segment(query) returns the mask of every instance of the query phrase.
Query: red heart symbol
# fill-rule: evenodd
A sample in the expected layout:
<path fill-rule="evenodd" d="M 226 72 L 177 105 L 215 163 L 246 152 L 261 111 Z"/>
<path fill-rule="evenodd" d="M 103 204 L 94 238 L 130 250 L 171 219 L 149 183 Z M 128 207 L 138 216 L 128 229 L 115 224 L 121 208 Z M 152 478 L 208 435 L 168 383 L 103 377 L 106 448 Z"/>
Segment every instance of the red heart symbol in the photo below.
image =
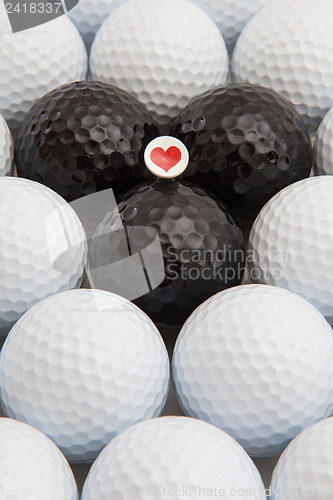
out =
<path fill-rule="evenodd" d="M 167 148 L 167 152 L 160 147 L 153 149 L 150 156 L 152 162 L 162 169 L 167 173 L 173 167 L 178 164 L 181 159 L 182 155 L 180 149 L 174 146 Z"/>

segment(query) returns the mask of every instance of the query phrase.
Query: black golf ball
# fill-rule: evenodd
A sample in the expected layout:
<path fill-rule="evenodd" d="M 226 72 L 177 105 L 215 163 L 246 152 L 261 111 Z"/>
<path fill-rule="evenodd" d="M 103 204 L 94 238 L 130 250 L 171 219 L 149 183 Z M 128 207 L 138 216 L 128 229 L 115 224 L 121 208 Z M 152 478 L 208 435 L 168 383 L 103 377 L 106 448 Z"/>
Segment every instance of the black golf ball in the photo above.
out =
<path fill-rule="evenodd" d="M 295 106 L 271 90 L 259 86 L 231 84 L 205 93 L 191 101 L 187 107 L 182 111 L 172 126 L 171 134 L 184 142 L 190 152 L 190 160 L 188 168 L 181 177 L 202 185 L 215 194 L 226 203 L 235 219 L 243 229 L 248 229 L 265 203 L 279 191 L 288 185 L 309 176 L 312 165 L 312 150 L 310 138 L 304 123 Z"/>
<path fill-rule="evenodd" d="M 118 206 L 119 214 L 108 214 L 97 228 L 95 235 L 105 239 L 93 241 L 90 250 L 93 267 L 102 269 L 100 276 L 102 282 L 94 283 L 97 287 L 117 292 L 107 282 L 107 274 L 103 265 L 114 260 L 124 263 L 118 276 L 122 286 L 126 285 L 130 297 L 135 288 L 133 276 L 141 264 L 131 266 L 130 260 L 122 260 L 130 246 L 134 258 L 141 251 L 150 283 L 156 282 L 156 272 L 159 277 L 162 271 L 158 267 L 158 254 L 147 250 L 153 238 L 144 228 L 153 229 L 158 234 L 162 259 L 163 275 L 158 286 L 150 286 L 150 291 L 137 297 L 134 302 L 151 317 L 163 334 L 176 334 L 184 322 L 198 305 L 217 292 L 241 283 L 243 276 L 245 257 L 242 232 L 233 220 L 224 205 L 207 194 L 203 189 L 193 185 L 172 180 L 160 180 L 143 184 L 118 197 Z M 109 229 L 115 227 L 124 227 L 125 238 L 118 235 Z M 109 275 L 111 280 L 116 277 L 112 267 Z"/>
<path fill-rule="evenodd" d="M 152 177 L 145 167 L 143 156 L 145 148 L 150 141 L 160 133 L 143 105 L 133 96 L 114 86 L 98 82 L 87 82 L 83 81 L 65 85 L 54 90 L 46 95 L 35 103 L 25 117 L 17 140 L 16 155 L 17 172 L 19 176 L 37 181 L 53 189 L 68 201 L 72 201 L 83 196 L 111 187 L 116 194 Z"/>

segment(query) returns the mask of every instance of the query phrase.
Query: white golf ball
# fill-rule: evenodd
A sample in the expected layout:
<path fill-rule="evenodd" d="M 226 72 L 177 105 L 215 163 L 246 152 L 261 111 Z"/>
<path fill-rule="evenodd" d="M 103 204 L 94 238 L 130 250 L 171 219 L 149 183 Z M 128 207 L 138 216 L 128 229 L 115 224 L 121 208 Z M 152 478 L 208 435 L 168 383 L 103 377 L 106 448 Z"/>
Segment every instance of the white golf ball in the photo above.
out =
<path fill-rule="evenodd" d="M 0 269 L 0 334 L 6 334 L 15 322 L 21 317 L 24 312 L 37 302 L 53 294 L 76 287 L 81 285 L 87 258 L 87 245 L 85 233 L 81 223 L 76 214 L 63 198 L 50 189 L 38 183 L 28 180 L 10 177 L 0 177 L 0 246 L 1 250 Z"/>
<path fill-rule="evenodd" d="M 73 474 L 65 458 L 60 451 L 49 438 L 29 425 L 5 418 L 0 418 L 0 471 L 0 496 L 2 500 L 78 500 L 78 492 Z"/>
<path fill-rule="evenodd" d="M 333 443 L 333 418 L 328 418 L 309 427 L 296 437 L 282 455 L 274 471 L 271 486 L 272 495 L 271 496 L 272 500 L 297 500 L 300 498 L 317 498 L 333 499 L 333 457 L 332 453 Z"/>
<path fill-rule="evenodd" d="M 132 303 L 117 295 L 102 291 L 81 289 L 58 294 L 43 301 L 31 308 L 12 329 L 1 352 L 0 361 L 0 380 L 2 405 L 6 415 L 31 424 L 50 437 L 71 462 L 92 462 L 105 445 L 109 443 L 117 434 L 136 422 L 159 415 L 165 403 L 169 385 L 169 358 L 160 334 L 150 319 Z"/>
<path fill-rule="evenodd" d="M 8 27 L 8 19 L 0 15 L 0 110 L 15 135 L 25 114 L 34 102 L 46 93 L 63 84 L 78 80 L 84 79 L 87 71 L 87 53 L 81 37 L 73 23 L 65 16 L 60 17 L 48 23 L 17 33 L 10 33 Z"/>
<path fill-rule="evenodd" d="M 0 176 L 4 176 L 10 174 L 14 165 L 14 145 L 11 133 L 5 120 L 0 113 Z"/>
<path fill-rule="evenodd" d="M 207 421 L 226 431 L 240 443 L 251 456 L 274 456 L 279 454 L 289 442 L 293 438 L 307 426 L 331 414 L 333 407 L 333 337 L 331 328 L 318 311 L 301 297 L 279 288 L 260 285 L 243 285 L 218 294 L 204 302 L 192 315 L 185 324 L 177 340 L 173 358 L 173 375 L 178 399 L 186 415 Z"/>
<path fill-rule="evenodd" d="M 318 130 L 315 141 L 314 148 L 314 166 L 313 170 L 315 175 L 328 175 L 333 174 L 333 107 L 325 116 Z"/>
<path fill-rule="evenodd" d="M 206 497 L 223 498 L 242 498 L 250 494 L 254 500 L 262 500 L 266 499 L 263 483 L 253 462 L 235 440 L 218 428 L 198 420 L 181 417 L 164 417 L 143 422 L 131 427 L 117 437 L 106 447 L 93 465 L 85 483 L 81 500 L 109 500 L 113 498 L 120 500 L 128 500 L 135 498 L 142 500 L 146 498 L 195 499 Z"/>
<path fill-rule="evenodd" d="M 139 100 L 145 104 L 160 126 L 167 125 L 192 98 L 209 89 L 221 85 L 226 82 L 228 70 L 228 56 L 224 40 L 214 22 L 198 7 L 185 0 L 145 0 L 144 5 L 141 0 L 131 0 L 119 8 L 106 20 L 97 34 L 90 53 L 90 70 L 93 78 L 116 85 L 136 95 Z"/>
<path fill-rule="evenodd" d="M 248 254 L 248 264 L 251 281 L 282 287 L 298 294 L 313 304 L 326 318 L 329 323 L 333 325 L 333 206 L 332 202 L 333 182 L 333 176 L 322 176 L 302 180 L 284 189 L 269 201 L 259 214 L 252 228 L 249 239 Z"/>
<path fill-rule="evenodd" d="M 237 0 L 237 2 L 234 0 L 190 0 L 195 4 L 204 10 L 213 20 L 217 25 L 223 35 L 230 55 L 232 54 L 236 43 L 239 36 L 250 19 L 262 8 L 272 0 Z"/>
<path fill-rule="evenodd" d="M 68 16 L 78 29 L 81 34 L 87 49 L 90 50 L 92 42 L 100 26 L 111 13 L 128 0 L 80 0 L 78 4 L 73 9 L 69 11 Z"/>
<path fill-rule="evenodd" d="M 276 91 L 295 104 L 299 112 L 305 119 L 310 129 L 317 128 L 322 118 L 333 105 L 333 32 L 332 28 L 333 10 L 333 2 L 329 0 L 319 0 L 315 3 L 311 0 L 275 0 L 253 17 L 244 30 L 237 43 L 233 58 L 233 79 L 238 82 L 248 82 L 268 87 Z"/>

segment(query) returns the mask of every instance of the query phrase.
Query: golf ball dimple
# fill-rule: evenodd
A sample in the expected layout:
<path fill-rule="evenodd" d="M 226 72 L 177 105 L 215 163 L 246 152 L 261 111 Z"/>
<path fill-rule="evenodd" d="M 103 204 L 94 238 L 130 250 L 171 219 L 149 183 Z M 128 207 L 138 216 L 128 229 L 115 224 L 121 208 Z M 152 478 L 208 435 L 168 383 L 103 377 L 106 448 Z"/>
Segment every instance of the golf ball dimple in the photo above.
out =
<path fill-rule="evenodd" d="M 157 127 L 143 105 L 133 96 L 114 86 L 99 82 L 82 81 L 65 85 L 52 91 L 36 102 L 24 118 L 19 136 L 16 142 L 16 158 L 18 175 L 43 183 L 53 189 L 69 201 L 112 187 L 115 194 L 122 192 L 152 176 L 144 166 L 144 151 L 147 144 L 159 134 Z"/>
<path fill-rule="evenodd" d="M 12 137 L 10 131 L 6 122 L 2 115 L 0 113 L 0 176 L 5 176 L 13 172 L 14 166 L 14 145 Z"/>
<path fill-rule="evenodd" d="M 90 56 L 90 70 L 93 78 L 116 85 L 132 93 L 145 104 L 159 125 L 166 126 L 192 98 L 208 89 L 226 82 L 228 70 L 228 56 L 224 40 L 214 22 L 198 7 L 185 0 L 146 0 L 143 8 L 141 0 L 131 0 L 119 8 L 104 22 L 93 43 Z"/>
<path fill-rule="evenodd" d="M 264 487 L 258 471 L 252 461 L 236 441 L 219 429 L 204 422 L 183 417 L 163 417 L 144 422 L 131 427 L 116 438 L 106 447 L 92 466 L 83 489 L 82 500 L 107 500 L 114 498 L 125 500 L 135 497 L 142 500 L 148 496 L 155 498 L 166 495 L 170 498 L 184 500 L 188 496 L 197 500 L 203 496 L 228 497 L 240 498 L 250 491 L 254 500 L 266 500 Z"/>
<path fill-rule="evenodd" d="M 326 318 L 329 323 L 333 324 L 333 211 L 332 204 L 333 176 L 321 176 L 302 180 L 284 189 L 268 202 L 257 218 L 250 233 L 248 251 L 248 266 L 252 281 L 282 287 L 300 295 L 314 305 Z"/>
<path fill-rule="evenodd" d="M 224 205 L 217 201 L 196 185 L 184 184 L 177 181 L 158 181 L 141 185 L 121 195 L 118 199 L 118 208 L 122 224 L 131 236 L 131 241 L 137 252 L 146 249 L 150 241 L 143 235 L 142 228 L 151 228 L 157 231 L 163 256 L 162 266 L 163 276 L 159 285 L 138 298 L 135 303 L 150 316 L 163 334 L 177 333 L 187 318 L 200 303 L 218 291 L 241 283 L 245 264 L 245 253 L 242 233 L 230 216 Z M 111 214 L 97 226 L 95 237 L 106 235 L 101 244 L 92 245 L 91 251 L 96 261 L 107 262 L 114 255 L 120 253 L 123 246 L 127 247 L 129 237 L 119 240 L 111 230 L 118 217 Z M 131 287 L 131 269 L 125 260 L 121 281 L 127 280 Z"/>
<path fill-rule="evenodd" d="M 312 149 L 311 142 L 304 123 L 295 106 L 271 90 L 259 86 L 243 84 L 243 85 L 232 84 L 209 91 L 192 100 L 174 121 L 171 134 L 180 139 L 188 148 L 190 155 L 189 165 L 181 177 L 205 187 L 225 202 L 237 223 L 244 229 L 249 229 L 261 209 L 270 198 L 287 185 L 309 176 L 312 165 Z"/>
<path fill-rule="evenodd" d="M 0 361 L 0 381 L 2 406 L 7 416 L 31 424 L 50 437 L 59 447 L 70 462 L 92 462 L 99 453 L 117 434 L 138 421 L 158 416 L 164 407 L 169 387 L 169 359 L 165 346 L 157 329 L 147 316 L 128 300 L 104 291 L 80 289 L 58 294 L 43 301 L 31 308 L 12 329 L 1 352 Z"/>
<path fill-rule="evenodd" d="M 173 374 L 176 392 L 182 408 L 186 415 L 207 421 L 226 431 L 241 444 L 251 456 L 275 456 L 281 453 L 287 444 L 302 430 L 316 421 L 331 415 L 333 408 L 333 369 L 332 365 L 333 339 L 331 327 L 313 306 L 297 295 L 279 288 L 260 285 L 244 285 L 220 293 L 209 299 L 196 309 L 185 324 L 177 340 L 173 357 Z"/>
<path fill-rule="evenodd" d="M 101 25 L 110 14 L 128 0 L 80 0 L 78 4 L 73 9 L 69 11 L 68 15 L 72 22 L 74 23 L 81 34 L 87 49 L 90 50 L 91 45 L 96 34 Z"/>
<path fill-rule="evenodd" d="M 236 2 L 233 0 L 192 0 L 190 1 L 203 9 L 213 20 L 217 25 L 224 38 L 230 55 L 232 54 L 236 43 L 239 36 L 250 19 L 271 0 L 239 0 Z"/>
<path fill-rule="evenodd" d="M 62 16 L 50 22 L 15 34 L 8 32 L 7 24 L 1 16 L 0 21 L 1 30 L 0 38 L 1 45 L 0 58 L 0 110 L 12 131 L 16 135 L 25 114 L 34 102 L 48 92 L 60 85 L 85 78 L 87 70 L 87 54 L 81 37 L 74 25 L 66 16 Z"/>
<path fill-rule="evenodd" d="M 293 440 L 282 455 L 274 471 L 271 486 L 272 496 L 272 500 L 296 500 L 300 498 L 325 498 L 329 499 L 333 498 L 332 472 L 333 468 L 332 450 L 333 444 L 333 418 L 328 418 L 313 425 L 306 429 Z"/>
<path fill-rule="evenodd" d="M 273 89 L 295 104 L 299 112 L 303 115 L 310 130 L 315 130 L 326 113 L 333 105 L 333 34 L 331 21 L 333 17 L 333 3 L 329 0 L 319 0 L 314 7 L 313 0 L 274 0 L 251 19 L 238 40 L 233 57 L 233 77 L 236 82 L 248 82 L 265 86 Z"/>
<path fill-rule="evenodd" d="M 2 335 L 7 333 L 12 326 L 26 310 L 42 299 L 59 292 L 80 286 L 82 282 L 87 258 L 87 244 L 85 232 L 79 219 L 70 206 L 56 193 L 38 183 L 24 179 L 9 177 L 0 177 L 0 245 L 1 249 L 0 270 L 0 331 Z"/>
<path fill-rule="evenodd" d="M 79 498 L 75 481 L 73 474 L 65 458 L 51 440 L 33 427 L 17 421 L 5 418 L 0 418 L 0 467 L 1 471 L 0 480 L 0 497 L 4 500 L 79 500 Z"/>
<path fill-rule="evenodd" d="M 314 150 L 314 175 L 333 175 L 333 107 L 325 116 L 319 128 L 315 139 Z"/>

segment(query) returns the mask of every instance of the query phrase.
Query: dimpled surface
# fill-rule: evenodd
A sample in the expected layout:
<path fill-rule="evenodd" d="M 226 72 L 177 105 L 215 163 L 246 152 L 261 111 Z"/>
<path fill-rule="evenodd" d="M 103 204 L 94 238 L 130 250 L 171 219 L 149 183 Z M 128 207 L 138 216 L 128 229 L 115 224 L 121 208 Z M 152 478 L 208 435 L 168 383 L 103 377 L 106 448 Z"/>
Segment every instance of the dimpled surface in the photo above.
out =
<path fill-rule="evenodd" d="M 34 428 L 25 424 L 10 419 L 0 418 L 0 446 L 1 450 L 0 461 L 1 474 L 0 479 L 0 497 L 5 500 L 78 500 L 78 492 L 72 472 L 64 457 L 51 440 Z"/>
<path fill-rule="evenodd" d="M 242 227 L 247 228 L 252 224 L 257 214 L 267 201 L 281 189 L 291 183 L 309 176 L 312 164 L 312 151 L 310 139 L 303 122 L 293 105 L 269 89 L 251 85 L 229 85 L 205 93 L 192 101 L 180 114 L 174 122 L 171 133 L 184 142 L 190 153 L 190 163 L 182 177 L 206 187 L 213 192 L 227 204 L 233 216 Z"/>
<path fill-rule="evenodd" d="M 128 0 L 80 0 L 78 4 L 68 14 L 69 17 L 77 27 L 81 34 L 88 50 L 89 50 L 96 33 L 106 18 L 116 9 Z"/>
<path fill-rule="evenodd" d="M 333 418 L 328 418 L 311 426 L 302 432 L 288 447 L 282 455 L 274 471 L 271 486 L 273 500 L 295 500 L 301 497 L 306 499 L 313 498 L 325 498 L 331 500 L 333 497 L 333 485 L 332 481 L 333 473 L 333 460 L 332 456 L 333 438 Z"/>
<path fill-rule="evenodd" d="M 215 427 L 200 421 L 183 417 L 163 417 L 138 424 L 128 429 L 105 448 L 93 466 L 86 481 L 82 495 L 82 500 L 107 500 L 114 498 L 125 500 L 132 498 L 144 499 L 148 496 L 154 500 L 162 496 L 167 496 L 173 500 L 177 498 L 183 499 L 189 496 L 196 499 L 206 496 L 213 496 L 220 499 L 231 496 L 238 498 L 250 494 L 254 500 L 264 500 L 266 496 L 260 476 L 254 464 L 241 447 L 228 435 Z"/>
<path fill-rule="evenodd" d="M 244 285 L 218 294 L 208 300 L 195 311 L 185 324 L 177 340 L 173 358 L 173 373 L 176 391 L 180 404 L 187 415 L 205 420 L 223 429 L 238 441 L 251 456 L 274 456 L 279 454 L 292 438 L 308 426 L 320 419 L 329 416 L 333 409 L 333 370 L 332 366 L 333 338 L 330 326 L 315 308 L 298 296 L 282 289 L 260 285 Z"/>
<path fill-rule="evenodd" d="M 19 175 L 38 181 L 52 188 L 69 201 L 111 187 L 116 194 L 138 183 L 151 176 L 145 167 L 143 158 L 144 150 L 148 143 L 158 135 L 158 131 L 146 110 L 134 97 L 116 87 L 98 82 L 87 82 L 81 81 L 60 87 L 46 95 L 34 105 L 26 116 L 17 142 L 16 151 L 17 170 Z"/>
<path fill-rule="evenodd" d="M 14 146 L 12 137 L 6 122 L 0 114 L 0 176 L 4 176 L 9 174 L 14 166 Z"/>
<path fill-rule="evenodd" d="M 190 1 L 203 9 L 213 20 L 217 25 L 224 37 L 229 53 L 232 54 L 237 40 L 240 34 L 250 19 L 262 8 L 272 0 L 239 0 L 236 2 L 233 0 L 192 0 Z"/>
<path fill-rule="evenodd" d="M 329 0 L 319 0 L 314 8 L 313 0 L 275 0 L 253 17 L 244 30 L 239 39 L 234 52 L 233 61 L 233 81 L 259 84 L 273 89 L 294 103 L 311 130 L 317 128 L 322 118 L 333 105 L 333 34 L 331 22 L 333 15 L 333 3 Z"/>
<path fill-rule="evenodd" d="M 134 94 L 144 103 L 160 125 L 166 125 L 170 119 L 175 118 L 181 109 L 195 96 L 226 81 L 228 70 L 228 57 L 225 43 L 215 24 L 202 10 L 185 0 L 145 0 L 144 9 L 141 0 L 132 0 L 123 5 L 106 20 L 97 34 L 91 49 L 90 60 L 90 68 L 93 78 L 114 84 Z"/>
<path fill-rule="evenodd" d="M 81 223 L 74 211 L 61 197 L 41 184 L 22 179 L 3 176 L 0 180 L 0 246 L 1 250 L 0 269 L 0 333 L 5 334 L 24 312 L 37 302 L 52 294 L 80 286 L 84 272 L 87 255 L 87 246 L 85 233 Z"/>
<path fill-rule="evenodd" d="M 182 184 L 176 181 L 161 181 L 142 185 L 122 195 L 119 199 L 118 207 L 124 227 L 133 233 L 132 228 L 139 227 L 132 235 L 132 242 L 139 248 L 147 246 L 142 240 L 141 226 L 157 230 L 161 244 L 164 259 L 165 277 L 160 286 L 136 300 L 136 304 L 147 313 L 156 324 L 162 333 L 177 333 L 184 322 L 194 309 L 205 299 L 220 290 L 238 284 L 242 281 L 245 254 L 243 246 L 243 238 L 240 230 L 230 217 L 224 206 L 210 197 L 200 188 Z M 111 234 L 104 246 L 104 252 L 111 257 L 118 249 L 119 241 Z M 96 234 L 105 234 L 105 230 L 114 223 L 114 218 L 107 216 L 98 228 Z"/>
<path fill-rule="evenodd" d="M 25 114 L 34 102 L 46 93 L 62 84 L 84 78 L 87 71 L 87 54 L 81 37 L 74 25 L 65 15 L 46 24 L 15 34 L 3 32 L 0 35 L 0 111 L 4 116 L 13 132 L 16 133 Z M 6 22 L 1 17 L 0 22 L 1 30 L 6 29 Z"/>
<path fill-rule="evenodd" d="M 274 285 L 290 290 L 302 296 L 314 305 L 326 318 L 332 325 L 333 321 L 333 261 L 332 257 L 333 239 L 333 212 L 331 200 L 333 185 L 333 176 L 322 176 L 304 180 L 286 188 L 274 197 L 263 209 L 256 220 L 250 233 L 248 253 L 248 264 L 252 281 Z"/>
<path fill-rule="evenodd" d="M 90 462 L 95 459 L 103 447 L 120 432 L 138 421 L 160 415 L 166 399 L 169 383 L 169 361 L 166 349 L 156 328 L 146 315 L 126 299 L 107 292 L 92 290 L 74 290 L 51 297 L 31 308 L 11 331 L 1 353 L 0 362 L 0 378 L 2 405 L 7 415 L 35 426 L 51 438 L 60 448 L 69 460 L 75 462 Z"/>
<path fill-rule="evenodd" d="M 333 107 L 325 116 L 318 130 L 315 141 L 314 148 L 314 175 L 328 175 L 333 174 Z"/>

